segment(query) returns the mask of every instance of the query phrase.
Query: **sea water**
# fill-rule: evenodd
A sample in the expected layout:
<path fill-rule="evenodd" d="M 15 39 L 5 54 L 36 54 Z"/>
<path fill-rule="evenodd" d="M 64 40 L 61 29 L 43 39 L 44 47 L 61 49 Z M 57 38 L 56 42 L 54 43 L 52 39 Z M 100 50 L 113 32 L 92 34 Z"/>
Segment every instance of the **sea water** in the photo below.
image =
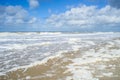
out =
<path fill-rule="evenodd" d="M 70 60 L 72 63 L 65 66 L 62 66 L 68 68 L 64 71 L 72 74 L 69 76 L 64 76 L 64 79 L 69 80 L 73 79 L 74 80 L 99 80 L 101 76 L 102 77 L 109 77 L 120 76 L 117 74 L 113 74 L 116 72 L 107 70 L 106 68 L 116 68 L 116 65 L 119 70 L 120 65 L 112 64 L 107 64 L 112 60 L 117 60 L 120 56 L 120 33 L 118 32 L 106 32 L 86 33 L 72 33 L 52 32 L 18 32 L 14 33 L 8 32 L 2 32 L 4 33 L 0 33 L 0 76 L 5 75 L 10 72 L 12 71 L 16 71 L 18 69 L 23 68 L 27 69 L 33 66 L 40 64 L 46 63 L 48 60 L 57 56 L 58 57 L 66 57 L 62 54 L 68 54 L 72 55 L 72 59 L 71 57 L 63 58 L 64 61 L 66 61 Z M 29 78 L 33 79 L 40 78 L 41 74 L 40 76 L 39 74 L 35 76 L 39 76 L 40 77 L 29 77 L 31 75 L 27 75 L 24 79 Z M 17 78 L 23 80 L 24 78 L 25 77 L 21 77 Z M 52 78 L 52 74 L 48 74 L 51 75 Z M 61 79 L 59 78 L 59 80 L 63 80 Z"/>

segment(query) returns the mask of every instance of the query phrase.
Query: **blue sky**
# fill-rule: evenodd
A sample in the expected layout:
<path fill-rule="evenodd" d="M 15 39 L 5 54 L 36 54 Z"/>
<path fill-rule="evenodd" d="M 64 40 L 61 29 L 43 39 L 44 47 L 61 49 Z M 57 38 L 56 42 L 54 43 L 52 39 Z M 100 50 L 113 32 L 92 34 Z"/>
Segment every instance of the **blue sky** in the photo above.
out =
<path fill-rule="evenodd" d="M 85 32 L 90 31 L 120 31 L 120 5 L 120 1 L 118 0 L 0 0 L 0 31 L 81 31 Z"/>

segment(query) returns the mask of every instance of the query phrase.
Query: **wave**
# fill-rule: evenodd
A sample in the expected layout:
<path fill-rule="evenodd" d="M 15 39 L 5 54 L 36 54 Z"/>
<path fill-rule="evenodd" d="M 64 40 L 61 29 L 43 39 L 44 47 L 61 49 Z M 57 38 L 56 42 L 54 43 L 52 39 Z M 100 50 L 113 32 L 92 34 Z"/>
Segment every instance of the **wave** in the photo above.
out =
<path fill-rule="evenodd" d="M 26 71 L 27 69 L 38 65 L 47 63 L 50 59 L 52 59 L 56 57 L 62 57 L 62 60 L 66 61 L 67 60 L 72 60 L 70 61 L 74 64 L 67 65 L 69 69 L 67 70 L 70 71 L 71 71 L 71 73 L 76 75 L 77 72 L 73 72 L 69 67 L 73 67 L 74 70 L 77 67 L 72 65 L 84 65 L 97 62 L 100 61 L 108 61 L 115 58 L 120 57 L 119 51 L 120 49 L 120 33 L 83 33 L 85 34 L 77 33 L 76 34 L 70 33 L 71 34 L 67 33 L 57 33 L 48 35 L 49 33 L 42 34 L 40 33 L 28 33 L 27 35 L 19 34 L 19 36 L 17 36 L 18 34 L 13 35 L 11 39 L 11 35 L 9 32 L 10 36 L 4 36 L 4 38 L 0 36 L 0 48 L 1 50 L 5 49 L 4 51 L 0 51 L 0 73 L 6 73 L 13 72 L 20 69 L 24 69 Z M 84 70 L 85 74 L 87 73 Z M 2 36 L 4 34 L 3 32 Z M 3 40 L 6 39 L 5 41 Z M 67 59 L 66 57 L 67 55 Z"/>

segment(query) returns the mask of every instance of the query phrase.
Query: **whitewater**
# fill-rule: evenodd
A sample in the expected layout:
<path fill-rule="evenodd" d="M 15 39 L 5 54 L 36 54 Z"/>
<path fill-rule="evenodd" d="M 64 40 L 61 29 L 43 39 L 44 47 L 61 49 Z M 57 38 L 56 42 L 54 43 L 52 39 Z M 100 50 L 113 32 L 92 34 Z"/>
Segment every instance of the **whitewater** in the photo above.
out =
<path fill-rule="evenodd" d="M 120 80 L 120 33 L 118 32 L 103 32 L 83 33 L 72 33 L 52 32 L 1 32 L 0 35 L 0 80 L 52 80 Z"/>

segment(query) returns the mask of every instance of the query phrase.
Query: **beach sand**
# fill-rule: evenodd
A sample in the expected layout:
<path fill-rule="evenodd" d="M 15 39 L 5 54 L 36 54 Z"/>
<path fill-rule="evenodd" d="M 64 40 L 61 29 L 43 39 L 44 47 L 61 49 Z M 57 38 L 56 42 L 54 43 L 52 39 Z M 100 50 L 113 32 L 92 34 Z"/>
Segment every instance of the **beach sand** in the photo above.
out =
<path fill-rule="evenodd" d="M 72 79 L 73 73 L 72 73 L 69 71 L 67 66 L 71 65 L 72 64 L 73 64 L 72 59 L 74 59 L 79 57 L 82 56 L 77 54 L 81 52 L 79 50 L 78 52 L 74 53 L 76 52 L 66 53 L 61 55 L 63 56 L 59 57 L 58 57 L 50 59 L 45 63 L 44 63 L 30 67 L 27 69 L 22 68 L 20 69 L 16 69 L 18 70 L 8 72 L 6 75 L 2 76 L 0 76 L 0 80 L 75 80 L 73 79 Z M 91 63 L 79 65 L 80 64 L 76 65 L 73 66 L 77 66 L 78 67 L 74 70 L 80 70 L 79 66 L 80 67 L 84 67 L 88 66 L 89 67 L 88 71 L 95 71 L 91 73 L 94 78 L 96 78 L 96 80 L 120 80 L 120 58 L 115 58 L 117 59 L 112 59 L 108 61 L 99 61 Z M 101 66 L 99 65 L 103 65 L 105 66 L 104 69 L 100 69 L 99 70 L 98 65 Z M 86 80 L 84 79 L 78 79 L 81 80 Z M 68 78 L 66 77 L 72 77 L 70 78 L 66 79 Z M 78 74 L 79 76 L 82 74 Z M 87 75 L 86 76 L 87 78 Z"/>

